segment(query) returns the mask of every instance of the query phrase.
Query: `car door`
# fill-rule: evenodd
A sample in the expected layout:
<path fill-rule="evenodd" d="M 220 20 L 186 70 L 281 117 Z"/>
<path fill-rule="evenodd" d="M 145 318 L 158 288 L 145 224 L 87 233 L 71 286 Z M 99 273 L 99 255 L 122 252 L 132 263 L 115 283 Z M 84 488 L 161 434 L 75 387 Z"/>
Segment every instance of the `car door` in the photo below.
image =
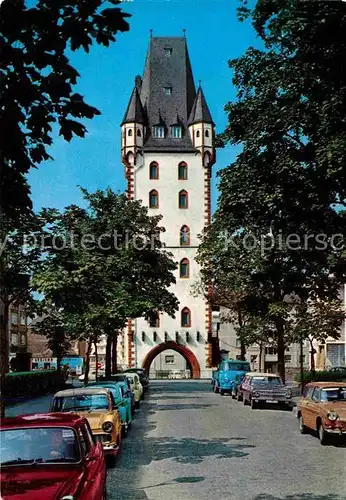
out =
<path fill-rule="evenodd" d="M 319 412 L 319 406 L 321 393 L 321 389 L 319 388 L 315 388 L 312 395 L 311 399 L 310 412 L 310 416 L 309 418 L 311 423 L 310 427 L 315 430 L 317 430 L 317 428 L 316 423 Z"/>
<path fill-rule="evenodd" d="M 315 387 L 313 386 L 307 389 L 306 395 L 302 403 L 302 416 L 304 424 L 305 425 L 310 428 L 312 428 L 312 404 L 313 406 L 312 396 L 315 389 Z"/>
<path fill-rule="evenodd" d="M 102 447 L 100 443 L 97 446 L 94 440 L 90 428 L 87 428 L 87 424 L 83 424 L 78 428 L 78 432 L 81 449 L 85 478 L 83 488 L 83 493 L 79 496 L 84 500 L 91 498 L 96 499 L 101 499 L 103 496 L 105 481 L 105 464 Z"/>

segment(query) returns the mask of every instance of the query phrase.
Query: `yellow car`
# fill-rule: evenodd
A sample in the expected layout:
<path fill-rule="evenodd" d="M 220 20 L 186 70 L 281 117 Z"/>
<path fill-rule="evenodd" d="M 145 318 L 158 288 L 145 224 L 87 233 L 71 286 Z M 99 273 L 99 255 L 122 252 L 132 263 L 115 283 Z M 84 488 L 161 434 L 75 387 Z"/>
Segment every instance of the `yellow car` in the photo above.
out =
<path fill-rule="evenodd" d="M 141 399 L 143 399 L 143 387 L 140 381 L 139 376 L 135 373 L 125 373 L 126 376 L 130 382 L 132 392 L 133 392 L 135 396 L 136 408 L 139 408 Z"/>
<path fill-rule="evenodd" d="M 54 396 L 51 409 L 51 412 L 72 412 L 84 417 L 88 420 L 90 426 L 93 434 L 97 441 L 101 442 L 105 453 L 114 459 L 119 453 L 121 446 L 122 435 L 121 428 L 121 418 L 112 395 L 109 389 L 98 387 L 93 388 L 82 388 L 59 391 Z"/>

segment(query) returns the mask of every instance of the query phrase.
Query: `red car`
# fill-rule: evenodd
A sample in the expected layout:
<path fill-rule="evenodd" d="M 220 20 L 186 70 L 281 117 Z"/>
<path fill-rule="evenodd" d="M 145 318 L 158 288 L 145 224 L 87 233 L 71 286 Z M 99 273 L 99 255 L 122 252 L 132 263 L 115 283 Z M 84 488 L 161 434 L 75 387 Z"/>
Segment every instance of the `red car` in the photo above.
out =
<path fill-rule="evenodd" d="M 90 427 L 86 419 L 70 413 L 40 414 L 26 415 L 3 419 L 0 429 L 1 495 L 1 500 L 36 500 L 41 498 L 45 500 L 106 500 L 106 466 L 102 444 L 94 441 Z"/>

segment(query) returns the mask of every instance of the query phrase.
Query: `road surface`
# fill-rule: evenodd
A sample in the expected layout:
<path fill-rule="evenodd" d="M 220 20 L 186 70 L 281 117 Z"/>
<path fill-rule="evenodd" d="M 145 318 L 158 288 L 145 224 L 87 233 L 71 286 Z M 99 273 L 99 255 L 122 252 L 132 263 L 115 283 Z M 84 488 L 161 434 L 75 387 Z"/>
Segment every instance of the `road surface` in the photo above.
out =
<path fill-rule="evenodd" d="M 124 441 L 121 455 L 116 466 L 108 471 L 108 500 L 326 500 L 346 500 L 346 445 L 322 447 L 313 435 L 300 435 L 294 413 L 275 410 L 252 410 L 226 396 L 222 396 L 212 393 L 209 381 L 151 381 L 150 392 L 137 414 L 128 436 Z M 46 397 L 39 408 L 39 402 L 35 402 L 35 411 L 45 411 L 50 407 Z M 18 406 L 11 409 L 12 414 L 21 412 Z"/>

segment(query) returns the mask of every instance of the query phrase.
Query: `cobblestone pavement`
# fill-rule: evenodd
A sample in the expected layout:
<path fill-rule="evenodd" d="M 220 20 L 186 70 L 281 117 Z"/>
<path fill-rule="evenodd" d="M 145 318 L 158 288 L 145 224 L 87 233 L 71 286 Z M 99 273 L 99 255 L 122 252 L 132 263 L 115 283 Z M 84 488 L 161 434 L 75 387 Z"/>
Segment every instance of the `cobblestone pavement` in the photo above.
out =
<path fill-rule="evenodd" d="M 212 394 L 209 381 L 151 381 L 149 395 L 137 414 L 128 437 L 124 440 L 122 453 L 116 466 L 108 471 L 108 490 L 109 500 L 233 500 L 346 500 L 346 444 L 322 447 L 313 435 L 300 436 L 294 412 L 267 409 L 261 410 L 252 410 L 226 396 Z"/>
<path fill-rule="evenodd" d="M 226 396 L 212 394 L 210 381 L 151 381 L 150 391 L 137 414 L 127 437 L 123 442 L 123 449 L 115 467 L 108 470 L 108 500 L 317 500 L 346 500 L 346 445 L 322 447 L 313 435 L 300 436 L 294 412 L 271 410 L 252 410 Z M 49 411 L 51 396 L 46 396 L 8 408 L 7 415 Z"/>

